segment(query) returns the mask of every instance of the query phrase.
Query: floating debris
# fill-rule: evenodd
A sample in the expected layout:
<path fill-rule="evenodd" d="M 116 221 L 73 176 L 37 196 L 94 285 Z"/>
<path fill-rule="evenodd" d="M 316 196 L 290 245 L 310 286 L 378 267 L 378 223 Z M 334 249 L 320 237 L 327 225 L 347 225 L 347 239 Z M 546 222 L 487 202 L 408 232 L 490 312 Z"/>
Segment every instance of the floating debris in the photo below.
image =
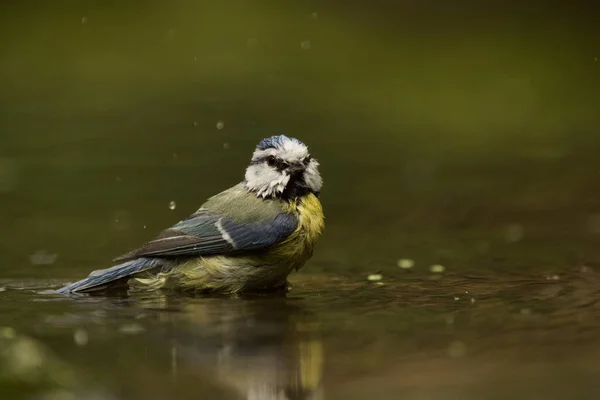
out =
<path fill-rule="evenodd" d="M 86 24 L 88 21 L 88 17 L 85 16 L 81 18 L 81 22 L 82 24 Z"/>
<path fill-rule="evenodd" d="M 591 271 L 591 268 L 585 265 L 582 265 L 580 269 L 581 274 L 582 273 L 586 273 Z"/>
<path fill-rule="evenodd" d="M 230 144 L 226 142 L 224 143 L 223 144 L 223 148 L 224 150 L 228 150 L 230 148 Z"/>
<path fill-rule="evenodd" d="M 523 239 L 524 233 L 524 229 L 521 225 L 517 224 L 510 224 L 505 228 L 504 235 L 506 241 L 512 243 L 517 242 Z"/>
<path fill-rule="evenodd" d="M 454 301 L 458 301 L 461 299 L 457 296 L 455 296 L 454 299 Z"/>
<path fill-rule="evenodd" d="M 476 302 L 475 298 L 472 297 L 470 300 L 471 304 L 474 304 Z"/>
<path fill-rule="evenodd" d="M 74 342 L 79 346 L 84 346 L 88 344 L 89 338 L 88 333 L 83 329 L 78 329 L 74 332 L 73 339 L 74 337 Z"/>
<path fill-rule="evenodd" d="M 169 209 L 171 210 L 175 210 L 176 208 L 176 203 L 175 201 L 171 201 L 169 204 Z"/>
<path fill-rule="evenodd" d="M 442 273 L 445 271 L 445 267 L 444 266 L 439 264 L 435 264 L 430 267 L 430 271 L 433 273 Z"/>
<path fill-rule="evenodd" d="M 600 234 L 600 214 L 593 214 L 588 217 L 587 226 L 587 230 L 592 234 Z"/>
<path fill-rule="evenodd" d="M 466 352 L 466 344 L 460 341 L 455 341 L 449 344 L 447 351 L 449 356 L 453 358 L 459 358 L 464 356 Z"/>
<path fill-rule="evenodd" d="M 368 281 L 373 282 L 377 282 L 382 280 L 382 274 L 375 273 L 377 274 L 372 274 L 368 275 Z"/>
<path fill-rule="evenodd" d="M 216 128 L 219 130 L 220 130 L 224 129 L 224 125 L 225 127 L 224 121 L 219 120 L 216 124 Z"/>
<path fill-rule="evenodd" d="M 400 259 L 397 261 L 397 265 L 399 268 L 406 269 L 410 269 L 414 266 L 415 262 L 411 259 Z"/>
<path fill-rule="evenodd" d="M 29 260 L 31 264 L 36 265 L 50 265 L 55 263 L 58 255 L 54 253 L 49 253 L 45 250 L 39 250 L 29 256 Z"/>
<path fill-rule="evenodd" d="M 123 326 L 119 327 L 119 332 L 130 335 L 134 335 L 139 334 L 145 331 L 145 329 L 142 325 L 135 323 L 130 323 L 132 324 L 121 325 Z"/>

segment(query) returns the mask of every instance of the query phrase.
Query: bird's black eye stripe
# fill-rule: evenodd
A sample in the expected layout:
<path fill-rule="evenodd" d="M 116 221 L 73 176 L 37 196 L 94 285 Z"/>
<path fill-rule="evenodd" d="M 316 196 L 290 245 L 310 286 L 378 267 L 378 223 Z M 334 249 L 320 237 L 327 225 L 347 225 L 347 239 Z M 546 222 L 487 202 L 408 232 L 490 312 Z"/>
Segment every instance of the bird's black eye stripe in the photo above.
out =
<path fill-rule="evenodd" d="M 256 159 L 252 161 L 252 164 L 257 164 L 266 163 L 270 166 L 275 167 L 279 170 L 283 170 L 289 166 L 289 164 L 277 157 L 272 155 L 268 156 L 266 156 Z"/>
<path fill-rule="evenodd" d="M 306 165 L 308 165 L 310 162 L 312 158 L 309 153 L 309 155 L 308 155 L 303 159 L 303 163 Z"/>

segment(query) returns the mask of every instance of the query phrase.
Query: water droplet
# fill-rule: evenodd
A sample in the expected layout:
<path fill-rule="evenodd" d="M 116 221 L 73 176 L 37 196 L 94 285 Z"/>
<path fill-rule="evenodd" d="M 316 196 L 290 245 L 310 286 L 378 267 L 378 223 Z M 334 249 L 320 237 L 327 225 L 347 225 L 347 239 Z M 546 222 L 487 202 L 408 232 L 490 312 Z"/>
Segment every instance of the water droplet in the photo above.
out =
<path fill-rule="evenodd" d="M 300 43 L 300 47 L 304 50 L 309 50 L 311 47 L 311 42 L 308 40 L 304 40 Z"/>
<path fill-rule="evenodd" d="M 113 216 L 113 228 L 120 231 L 125 230 L 130 228 L 132 219 L 130 211 L 125 210 L 117 210 Z"/>
<path fill-rule="evenodd" d="M 73 338 L 74 336 L 74 342 L 79 346 L 83 346 L 87 345 L 89 339 L 88 334 L 84 329 L 77 329 L 74 333 Z"/>
<path fill-rule="evenodd" d="M 445 267 L 444 266 L 439 264 L 435 264 L 430 267 L 430 271 L 433 273 L 442 273 L 445 271 Z"/>
<path fill-rule="evenodd" d="M 219 120 L 216 124 L 216 128 L 219 130 L 220 130 L 224 129 L 224 125 L 225 125 L 223 121 Z"/>
<path fill-rule="evenodd" d="M 176 203 L 175 201 L 171 201 L 169 204 L 169 209 L 171 210 L 175 210 L 176 208 Z"/>
<path fill-rule="evenodd" d="M 259 44 L 259 42 L 258 38 L 254 37 L 252 37 L 247 39 L 247 47 L 250 49 L 256 48 Z"/>
<path fill-rule="evenodd" d="M 400 268 L 405 269 L 409 269 L 413 267 L 415 263 L 414 262 L 412 259 L 399 259 L 397 262 L 397 266 Z"/>
<path fill-rule="evenodd" d="M 510 224 L 505 228 L 504 235 L 506 241 L 514 243 L 519 241 L 523 239 L 524 234 L 524 230 L 522 226 L 518 224 Z"/>
<path fill-rule="evenodd" d="M 17 162 L 13 159 L 5 158 L 0 158 L 0 192 L 9 192 L 15 190 L 17 184 L 18 178 Z"/>
<path fill-rule="evenodd" d="M 86 24 L 88 21 L 88 17 L 85 16 L 81 18 L 81 22 L 82 24 Z"/>
<path fill-rule="evenodd" d="M 367 276 L 368 281 L 375 282 L 380 281 L 382 279 L 382 275 L 380 274 L 371 274 Z"/>
<path fill-rule="evenodd" d="M 486 241 L 480 241 L 477 245 L 477 251 L 482 254 L 485 254 L 489 252 L 490 248 L 490 243 Z"/>
<path fill-rule="evenodd" d="M 466 352 L 466 346 L 463 342 L 459 341 L 453 341 L 448 347 L 448 355 L 453 358 L 459 358 L 464 356 Z"/>
<path fill-rule="evenodd" d="M 15 338 L 16 336 L 16 331 L 11 327 L 0 327 L 0 338 L 11 339 Z"/>

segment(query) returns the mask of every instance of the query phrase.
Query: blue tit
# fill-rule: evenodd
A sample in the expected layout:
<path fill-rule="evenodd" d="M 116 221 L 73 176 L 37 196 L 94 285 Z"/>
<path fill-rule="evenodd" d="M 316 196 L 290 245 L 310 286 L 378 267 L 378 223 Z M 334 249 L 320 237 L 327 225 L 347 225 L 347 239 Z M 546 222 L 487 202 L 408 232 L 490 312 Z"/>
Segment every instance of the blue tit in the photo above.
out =
<path fill-rule="evenodd" d="M 280 135 L 263 139 L 256 147 L 242 182 L 210 198 L 194 213 L 186 219 L 163 231 L 153 240 L 139 248 L 115 259 L 119 264 L 108 269 L 93 271 L 87 278 L 59 289 L 58 293 L 82 293 L 105 292 L 112 289 L 145 290 L 172 290 L 190 292 L 238 293 L 267 291 L 285 287 L 290 273 L 301 268 L 312 255 L 314 247 L 324 228 L 324 215 L 319 199 L 322 183 L 317 160 L 309 154 L 307 146 L 297 139 Z"/>

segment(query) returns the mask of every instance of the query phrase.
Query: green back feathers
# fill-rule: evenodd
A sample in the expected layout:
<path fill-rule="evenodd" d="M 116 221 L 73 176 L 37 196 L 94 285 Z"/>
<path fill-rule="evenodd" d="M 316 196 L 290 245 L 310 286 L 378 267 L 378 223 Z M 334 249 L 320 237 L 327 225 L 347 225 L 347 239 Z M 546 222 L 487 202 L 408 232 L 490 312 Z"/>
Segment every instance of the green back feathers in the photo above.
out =
<path fill-rule="evenodd" d="M 243 183 L 239 184 L 216 195 L 208 199 L 200 208 L 205 209 L 226 216 L 239 223 L 254 223 L 270 221 L 274 220 L 279 214 L 286 211 L 286 202 L 278 199 L 259 199 L 256 195 L 245 188 Z"/>

